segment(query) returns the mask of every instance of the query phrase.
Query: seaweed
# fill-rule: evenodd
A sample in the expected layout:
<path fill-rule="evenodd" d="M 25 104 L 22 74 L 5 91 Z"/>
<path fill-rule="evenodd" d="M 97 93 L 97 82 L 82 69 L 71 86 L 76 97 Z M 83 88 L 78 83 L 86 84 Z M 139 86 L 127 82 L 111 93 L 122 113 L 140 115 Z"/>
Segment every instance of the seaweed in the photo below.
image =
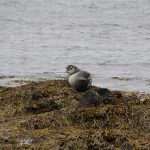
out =
<path fill-rule="evenodd" d="M 81 149 L 92 150 L 106 149 L 110 150 L 119 149 L 150 149 L 150 95 L 131 92 L 116 91 L 112 91 L 108 89 L 96 87 L 91 87 L 90 91 L 95 94 L 95 98 L 92 103 L 92 95 L 90 98 L 82 92 L 79 92 L 69 86 L 66 81 L 62 80 L 46 80 L 48 81 L 32 82 L 28 83 L 19 87 L 9 88 L 0 87 L 0 144 L 0 149 L 9 149 L 14 150 L 18 149 L 47 150 L 52 149 L 57 150 L 62 150 L 66 149 L 71 150 Z M 82 104 L 82 108 L 78 106 Z"/>

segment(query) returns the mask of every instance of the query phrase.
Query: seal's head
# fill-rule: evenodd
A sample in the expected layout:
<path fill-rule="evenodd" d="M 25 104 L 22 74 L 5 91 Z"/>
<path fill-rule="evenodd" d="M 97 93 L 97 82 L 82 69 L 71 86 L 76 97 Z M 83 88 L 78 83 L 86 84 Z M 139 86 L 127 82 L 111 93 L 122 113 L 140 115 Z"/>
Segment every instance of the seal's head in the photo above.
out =
<path fill-rule="evenodd" d="M 80 69 L 73 65 L 68 65 L 66 68 L 66 72 L 70 75 L 71 75 L 80 71 Z"/>

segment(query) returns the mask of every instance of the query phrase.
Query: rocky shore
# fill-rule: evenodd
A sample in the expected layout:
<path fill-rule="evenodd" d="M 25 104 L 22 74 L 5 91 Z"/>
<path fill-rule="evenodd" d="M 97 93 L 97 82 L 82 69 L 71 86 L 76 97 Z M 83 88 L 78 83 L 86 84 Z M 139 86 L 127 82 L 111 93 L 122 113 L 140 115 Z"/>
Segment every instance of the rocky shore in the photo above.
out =
<path fill-rule="evenodd" d="M 84 93 L 79 92 L 72 88 L 63 80 L 50 80 L 52 81 L 32 82 L 22 86 L 13 88 L 6 88 L 0 87 L 0 149 L 5 150 L 29 149 L 36 150 L 84 150 L 96 150 L 105 149 L 109 150 L 120 149 L 125 150 L 140 149 L 146 150 L 150 149 L 150 94 L 142 94 L 130 92 L 115 91 L 111 91 L 108 89 L 104 89 L 97 87 L 91 87 L 90 91 L 93 91 L 98 98 L 99 102 L 95 105 L 85 102 L 87 98 Z"/>

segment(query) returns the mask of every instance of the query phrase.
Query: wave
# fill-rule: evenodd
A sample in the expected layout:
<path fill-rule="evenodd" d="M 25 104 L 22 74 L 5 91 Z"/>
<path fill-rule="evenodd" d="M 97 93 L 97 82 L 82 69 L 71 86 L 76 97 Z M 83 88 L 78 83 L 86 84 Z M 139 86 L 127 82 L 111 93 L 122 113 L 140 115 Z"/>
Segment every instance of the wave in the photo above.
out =
<path fill-rule="evenodd" d="M 6 79 L 11 78 L 15 78 L 15 76 L 0 76 L 0 79 Z"/>
<path fill-rule="evenodd" d="M 112 77 L 112 79 L 118 80 L 127 81 L 138 80 L 142 79 L 139 77 Z"/>

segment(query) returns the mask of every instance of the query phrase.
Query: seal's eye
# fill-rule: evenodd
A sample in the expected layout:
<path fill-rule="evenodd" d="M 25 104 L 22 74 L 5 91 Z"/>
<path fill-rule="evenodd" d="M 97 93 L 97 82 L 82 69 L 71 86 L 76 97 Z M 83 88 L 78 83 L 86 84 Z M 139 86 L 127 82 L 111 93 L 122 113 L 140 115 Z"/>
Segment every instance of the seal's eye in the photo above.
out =
<path fill-rule="evenodd" d="M 68 66 L 68 71 L 70 71 L 74 68 L 72 66 Z"/>
<path fill-rule="evenodd" d="M 74 68 L 71 67 L 69 67 L 68 70 L 70 71 Z"/>

